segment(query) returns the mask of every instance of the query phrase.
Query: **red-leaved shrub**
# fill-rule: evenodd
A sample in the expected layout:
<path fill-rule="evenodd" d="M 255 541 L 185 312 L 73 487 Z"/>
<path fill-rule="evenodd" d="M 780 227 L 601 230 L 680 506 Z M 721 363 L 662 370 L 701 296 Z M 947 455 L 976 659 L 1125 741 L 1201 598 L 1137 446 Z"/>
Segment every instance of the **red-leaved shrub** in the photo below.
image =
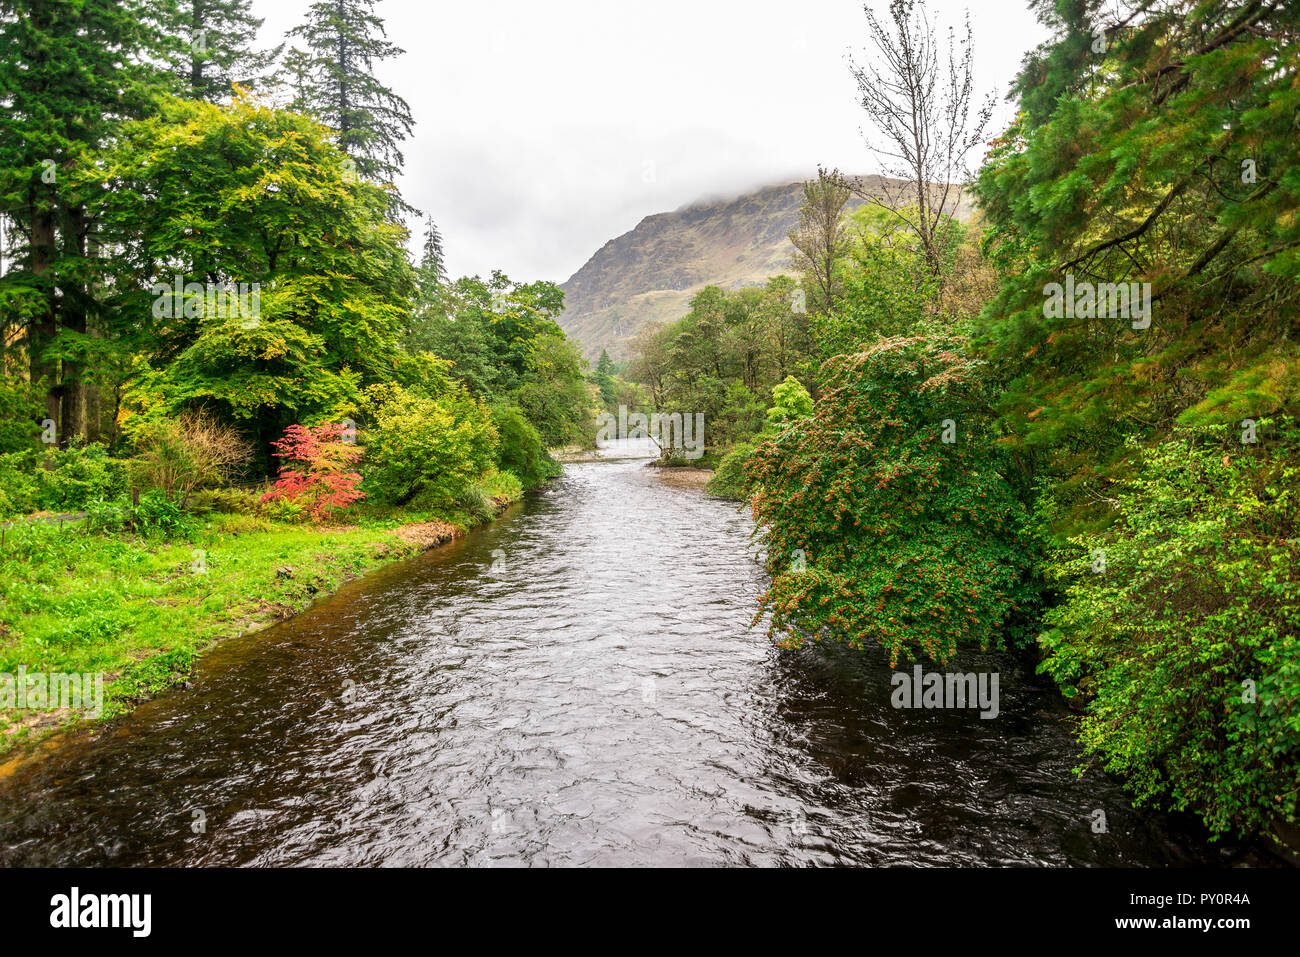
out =
<path fill-rule="evenodd" d="M 274 454 L 282 460 L 280 476 L 273 488 L 262 496 L 262 502 L 279 500 L 302 501 L 317 521 L 328 519 L 334 512 L 366 496 L 356 488 L 362 477 L 352 468 L 362 453 L 355 445 L 343 441 L 343 426 L 326 423 L 309 429 L 296 424 L 288 427 L 282 439 L 272 443 L 278 450 Z"/>

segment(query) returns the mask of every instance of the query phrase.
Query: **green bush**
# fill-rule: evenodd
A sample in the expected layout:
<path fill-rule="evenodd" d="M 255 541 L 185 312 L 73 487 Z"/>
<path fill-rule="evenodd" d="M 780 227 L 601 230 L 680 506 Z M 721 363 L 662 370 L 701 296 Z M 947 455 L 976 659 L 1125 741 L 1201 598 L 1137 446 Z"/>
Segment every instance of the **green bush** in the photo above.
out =
<path fill-rule="evenodd" d="M 128 479 L 124 463 L 109 457 L 107 448 L 97 442 L 85 446 L 51 451 L 46 454 L 36 474 L 40 485 L 39 504 L 41 508 L 53 511 L 79 510 L 96 501 L 117 499 L 125 495 L 128 489 Z"/>
<path fill-rule="evenodd" d="M 368 493 L 392 504 L 404 506 L 417 498 L 432 505 L 454 505 L 472 484 L 497 463 L 498 436 L 490 411 L 480 402 L 459 388 L 436 397 L 423 396 L 389 382 L 367 388 L 365 407 L 375 425 L 365 433 L 365 455 L 363 473 Z"/>
<path fill-rule="evenodd" d="M 544 447 L 538 432 L 517 405 L 497 406 L 492 411 L 493 419 L 499 436 L 498 467 L 514 474 L 525 488 L 533 488 L 560 474 L 562 469 L 549 454 Z"/>
<path fill-rule="evenodd" d="M 1081 735 L 1087 753 L 1098 755 L 1105 769 L 1126 775 L 1138 802 L 1199 811 L 1213 832 L 1254 830 L 1276 820 L 1295 822 L 1300 758 L 1300 528 L 1300 458 L 1293 428 L 1290 447 L 1228 448 L 1201 429 L 1145 450 L 1132 444 L 1134 470 L 1118 497 L 1118 521 L 1103 537 L 1073 539 L 1070 548 L 1054 552 L 1047 572 L 1065 591 L 1065 601 L 1044 617 L 1042 670 L 1053 676 L 1066 695 L 1088 699 Z M 1049 494 L 1039 504 L 1041 526 L 1051 523 L 1057 505 Z"/>
<path fill-rule="evenodd" d="M 109 457 L 105 445 L 91 444 L 85 446 L 44 451 L 26 451 L 0 455 L 0 515 L 24 514 L 37 510 L 64 512 L 81 510 L 96 501 L 111 501 L 123 497 L 129 488 L 124 462 Z"/>
<path fill-rule="evenodd" d="M 25 514 L 37 510 L 40 493 L 40 485 L 35 473 L 37 456 L 33 450 L 0 454 L 0 517 Z"/>
<path fill-rule="evenodd" d="M 44 412 L 44 406 L 40 398 L 40 390 L 34 388 L 26 381 L 15 377 L 0 375 L 0 458 L 9 453 L 31 450 L 35 445 L 40 429 L 37 424 Z"/>
<path fill-rule="evenodd" d="M 469 515 L 475 524 L 481 524 L 489 521 L 496 515 L 496 507 L 490 495 L 480 485 L 471 485 L 464 490 L 456 504 Z"/>
<path fill-rule="evenodd" d="M 960 340 L 917 338 L 882 340 L 865 352 L 833 358 L 823 367 L 824 387 L 811 417 L 793 420 L 751 455 L 748 472 L 756 519 L 764 537 L 772 584 L 759 605 L 772 613 L 771 631 L 790 645 L 822 636 L 858 647 L 880 643 L 892 659 L 949 661 L 959 644 L 985 649 L 1020 640 L 1024 615 L 1037 596 L 1028 579 L 1033 555 L 1023 535 L 1023 508 L 1003 474 L 1005 464 L 984 411 L 988 399 L 977 361 L 967 356 Z"/>
<path fill-rule="evenodd" d="M 725 454 L 705 487 L 706 494 L 714 497 L 736 501 L 745 501 L 748 497 L 746 489 L 746 469 L 750 457 L 757 446 L 752 443 L 743 443 L 734 447 Z"/>
<path fill-rule="evenodd" d="M 198 491 L 191 499 L 190 506 L 191 510 L 197 513 L 214 512 L 224 514 L 258 514 L 262 509 L 259 491 L 249 489 L 227 488 L 215 488 Z"/>
<path fill-rule="evenodd" d="M 112 532 L 129 531 L 151 538 L 163 538 L 190 537 L 198 527 L 194 519 L 183 511 L 178 503 L 159 491 L 148 491 L 141 495 L 138 505 L 127 501 L 96 501 L 86 506 L 86 529 L 92 532 Z"/>

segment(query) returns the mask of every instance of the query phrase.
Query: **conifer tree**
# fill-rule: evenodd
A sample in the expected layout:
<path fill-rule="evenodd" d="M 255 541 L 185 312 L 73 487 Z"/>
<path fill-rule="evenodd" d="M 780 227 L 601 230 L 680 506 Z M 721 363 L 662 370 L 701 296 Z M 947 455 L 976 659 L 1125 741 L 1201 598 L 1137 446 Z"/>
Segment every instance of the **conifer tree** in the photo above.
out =
<path fill-rule="evenodd" d="M 96 155 L 121 120 L 145 113 L 159 74 L 145 61 L 162 50 L 162 38 L 151 28 L 140 0 L 84 0 L 75 4 L 53 0 L 0 0 L 0 144 L 0 206 L 8 223 L 7 272 L 0 279 L 0 296 L 8 323 L 18 326 L 17 334 L 6 328 L 6 341 L 19 341 L 29 362 L 32 382 L 44 383 L 46 416 L 56 421 L 60 440 L 87 435 L 84 382 L 91 353 L 103 343 L 87 333 L 95 311 L 93 290 L 99 264 L 93 209 L 104 189 L 95 168 Z"/>
<path fill-rule="evenodd" d="M 162 18 L 175 46 L 173 68 L 189 97 L 214 103 L 230 97 L 234 83 L 252 87 L 259 83 L 284 45 L 262 52 L 255 51 L 252 46 L 263 20 L 252 15 L 251 0 L 173 0 Z"/>
<path fill-rule="evenodd" d="M 403 50 L 387 40 L 382 20 L 372 12 L 375 0 L 318 0 L 310 6 L 305 23 L 290 31 L 290 36 L 302 39 L 309 53 L 308 78 L 299 108 L 331 127 L 337 134 L 337 145 L 354 161 L 358 174 L 376 182 L 392 182 L 404 161 L 398 144 L 410 134 L 413 122 L 407 102 L 375 78 L 374 63 L 402 54 Z"/>

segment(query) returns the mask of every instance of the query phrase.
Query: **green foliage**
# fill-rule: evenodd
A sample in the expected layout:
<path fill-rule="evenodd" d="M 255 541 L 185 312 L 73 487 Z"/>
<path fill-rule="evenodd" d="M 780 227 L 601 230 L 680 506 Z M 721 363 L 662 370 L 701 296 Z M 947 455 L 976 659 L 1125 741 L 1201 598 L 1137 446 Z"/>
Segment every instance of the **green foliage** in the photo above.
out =
<path fill-rule="evenodd" d="M 0 517 L 25 514 L 37 510 L 40 494 L 40 485 L 36 472 L 37 454 L 33 451 L 0 454 Z"/>
<path fill-rule="evenodd" d="M 960 644 L 1002 648 L 1008 629 L 1034 600 L 1026 579 L 1032 557 L 1022 538 L 1023 511 L 1003 473 L 1006 465 L 982 410 L 986 387 L 960 341 L 912 338 L 883 340 L 864 353 L 836 358 L 827 364 L 825 388 L 810 419 L 795 420 L 752 454 L 749 472 L 755 517 L 762 531 L 773 584 L 760 601 L 760 611 L 771 611 L 771 633 L 795 629 L 782 640 L 798 645 L 806 636 L 846 642 L 858 648 L 879 643 L 896 663 L 901 657 L 947 661 Z M 956 425 L 956 442 L 942 441 L 947 425 Z"/>
<path fill-rule="evenodd" d="M 479 401 L 460 388 L 436 398 L 419 395 L 390 382 L 368 388 L 363 405 L 374 426 L 365 433 L 364 486 L 370 494 L 397 505 L 405 505 L 417 499 L 424 505 L 455 504 L 471 484 L 497 463 L 498 434 L 490 411 Z"/>
<path fill-rule="evenodd" d="M 146 537 L 167 539 L 192 537 L 197 527 L 194 518 L 186 513 L 178 502 L 160 491 L 153 490 L 140 495 L 138 505 L 128 501 L 96 501 L 87 505 L 85 523 L 88 531 L 102 533 L 129 531 Z"/>
<path fill-rule="evenodd" d="M 271 108 L 246 96 L 226 107 L 167 100 L 159 117 L 127 126 L 107 171 L 116 188 L 101 210 L 105 234 L 123 248 L 115 262 L 120 273 L 110 305 L 124 317 L 142 352 L 126 401 L 130 412 L 174 414 L 197 406 L 241 425 L 258 440 L 260 453 L 292 423 L 343 418 L 363 385 L 392 378 L 413 281 L 402 228 L 388 221 L 386 191 L 347 176 L 341 155 L 328 141 L 329 131 L 304 117 Z M 237 307 L 220 308 L 203 296 L 172 293 L 178 274 L 185 283 L 244 283 L 248 293 Z M 245 315 L 254 282 L 259 285 L 256 314 Z"/>
<path fill-rule="evenodd" d="M 785 380 L 772 389 L 774 404 L 767 410 L 765 431 L 778 430 L 791 423 L 812 415 L 814 408 L 813 400 L 802 384 L 792 376 L 787 376 Z"/>
<path fill-rule="evenodd" d="M 560 474 L 561 468 L 547 452 L 536 430 L 517 406 L 499 406 L 492 409 L 493 420 L 499 436 L 498 465 L 500 469 L 510 472 L 522 483 L 524 488 L 533 488 Z"/>
<path fill-rule="evenodd" d="M 748 499 L 747 478 L 747 470 L 750 457 L 757 447 L 755 443 L 741 443 L 731 448 L 723 457 L 705 487 L 706 494 L 716 497 L 736 501 L 744 501 Z"/>
<path fill-rule="evenodd" d="M 1076 1 L 1036 5 L 1056 36 L 1028 59 L 1019 82 L 1023 113 L 1001 139 L 979 177 L 978 194 L 991 226 L 985 246 L 1005 273 L 998 294 L 981 318 L 979 341 L 1005 388 L 998 401 L 1009 444 L 1053 471 L 1073 494 L 1073 506 L 1060 512 L 1062 536 L 1110 521 L 1105 483 L 1124 470 L 1129 435 L 1156 442 L 1178 424 L 1219 424 L 1295 411 L 1300 395 L 1300 353 L 1293 331 L 1300 304 L 1300 164 L 1295 148 L 1299 112 L 1300 8 L 1293 4 L 1175 2 L 1102 12 L 1097 3 Z M 1072 277 L 1080 283 L 1151 282 L 1150 326 L 1136 329 L 1129 316 L 1052 315 L 1044 307 L 1046 285 Z M 1107 33 L 1104 54 L 1091 50 L 1092 23 L 1124 23 Z"/>
<path fill-rule="evenodd" d="M 23 514 L 38 510 L 61 512 L 79 511 L 100 500 L 112 501 L 124 495 L 129 487 L 124 462 L 110 458 L 104 445 L 92 444 L 78 447 L 12 453 L 0 456 L 0 516 Z"/>
<path fill-rule="evenodd" d="M 1047 574 L 1064 590 L 1064 601 L 1044 616 L 1042 670 L 1052 675 L 1066 693 L 1088 699 L 1082 741 L 1107 770 L 1124 774 L 1138 801 L 1199 810 L 1212 831 L 1254 831 L 1276 820 L 1295 821 L 1300 750 L 1300 542 L 1300 430 L 1277 425 L 1283 437 L 1257 449 L 1203 430 L 1190 430 L 1151 448 L 1131 443 L 1130 472 L 1117 491 L 1118 520 L 1105 535 L 1078 538 L 1051 553 Z M 1061 503 L 1050 493 L 1041 499 L 1039 523 L 1050 524 Z"/>
<path fill-rule="evenodd" d="M 549 448 L 573 444 L 587 445 L 591 443 L 588 426 L 590 422 L 590 403 L 582 370 L 584 362 L 576 346 L 561 333 L 548 333 L 534 338 L 520 386 L 513 392 L 512 398 L 535 426 L 544 445 Z"/>
<path fill-rule="evenodd" d="M 43 410 L 38 391 L 19 378 L 0 375 L 0 455 L 34 448 L 40 430 L 36 423 L 41 419 Z"/>

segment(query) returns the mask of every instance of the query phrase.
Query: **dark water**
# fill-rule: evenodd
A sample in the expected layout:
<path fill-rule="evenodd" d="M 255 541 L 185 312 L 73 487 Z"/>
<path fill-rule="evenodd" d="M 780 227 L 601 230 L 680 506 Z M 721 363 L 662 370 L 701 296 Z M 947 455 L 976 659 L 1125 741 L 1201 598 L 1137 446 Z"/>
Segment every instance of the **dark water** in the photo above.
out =
<path fill-rule="evenodd" d="M 879 656 L 828 649 L 780 651 L 748 624 L 765 577 L 747 553 L 749 518 L 690 489 L 668 487 L 638 461 L 569 465 L 567 476 L 493 525 L 461 542 L 379 571 L 291 622 L 225 644 L 205 659 L 196 688 L 149 703 L 105 735 L 71 742 L 0 782 L 0 861 L 6 864 L 175 865 L 388 864 L 516 865 L 967 864 L 1177 865 L 1225 861 L 1232 848 L 1210 848 L 1189 822 L 1134 812 L 1118 786 L 1096 773 L 1075 779 L 1076 752 L 1066 714 L 1039 679 L 1001 657 L 969 658 L 964 667 L 1000 671 L 1000 716 L 982 721 L 974 711 L 897 711 L 890 706 L 889 668 Z M 1096 810 L 1105 812 L 1107 833 L 1093 833 Z"/>

